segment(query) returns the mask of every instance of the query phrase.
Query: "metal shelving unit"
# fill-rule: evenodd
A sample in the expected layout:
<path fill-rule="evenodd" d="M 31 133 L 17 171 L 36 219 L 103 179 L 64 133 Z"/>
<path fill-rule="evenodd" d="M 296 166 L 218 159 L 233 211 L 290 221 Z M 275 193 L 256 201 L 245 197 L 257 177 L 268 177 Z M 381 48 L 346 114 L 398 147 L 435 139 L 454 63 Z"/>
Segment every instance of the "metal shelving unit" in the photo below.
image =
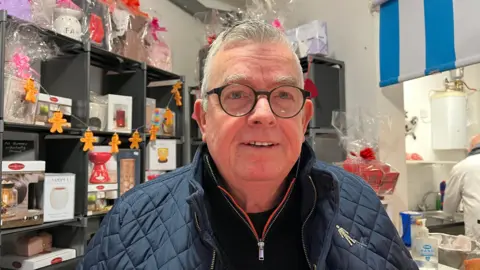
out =
<path fill-rule="evenodd" d="M 185 77 L 149 66 L 143 63 L 120 56 L 90 44 L 81 42 L 29 24 L 47 41 L 55 42 L 62 52 L 58 57 L 41 63 L 41 84 L 50 94 L 73 99 L 72 113 L 79 119 L 72 118 L 72 128 L 65 128 L 63 134 L 51 134 L 48 127 L 4 122 L 4 71 L 0 76 L 0 85 L 2 90 L 0 94 L 0 142 L 3 146 L 3 135 L 8 132 L 20 132 L 38 134 L 39 160 L 46 160 L 46 172 L 59 173 L 72 173 L 76 174 L 75 219 L 19 228 L 0 230 L 0 253 L 2 238 L 21 233 L 38 230 L 47 230 L 53 234 L 55 246 L 73 248 L 77 251 L 77 259 L 41 269 L 73 269 L 78 261 L 83 255 L 93 227 L 98 226 L 103 216 L 87 216 L 88 154 L 82 151 L 82 144 L 80 140 L 86 128 L 84 123 L 88 123 L 92 67 L 96 67 L 104 70 L 101 94 L 115 94 L 131 96 L 133 100 L 132 109 L 132 129 L 139 128 L 143 138 L 140 149 L 143 153 L 141 157 L 141 178 L 144 182 L 147 152 L 145 150 L 149 140 L 148 132 L 143 129 L 146 119 L 146 98 L 156 98 L 158 107 L 165 106 L 170 98 L 171 85 L 178 81 L 185 82 Z M 190 99 L 188 87 L 184 86 L 182 90 L 183 104 L 181 108 L 172 106 L 176 119 L 176 137 L 158 136 L 158 139 L 177 139 L 177 165 L 182 166 L 191 162 L 190 123 L 191 112 L 189 107 Z M 5 11 L 0 11 L 0 69 L 5 70 L 5 35 L 8 25 L 16 23 L 17 19 L 9 17 Z M 105 131 L 93 131 L 99 139 L 97 145 L 105 145 L 114 133 Z M 118 133 L 122 141 L 121 148 L 128 148 L 130 135 Z M 148 87 L 151 82 L 172 81 L 170 85 Z M 0 147 L 0 162 L 2 157 Z"/>

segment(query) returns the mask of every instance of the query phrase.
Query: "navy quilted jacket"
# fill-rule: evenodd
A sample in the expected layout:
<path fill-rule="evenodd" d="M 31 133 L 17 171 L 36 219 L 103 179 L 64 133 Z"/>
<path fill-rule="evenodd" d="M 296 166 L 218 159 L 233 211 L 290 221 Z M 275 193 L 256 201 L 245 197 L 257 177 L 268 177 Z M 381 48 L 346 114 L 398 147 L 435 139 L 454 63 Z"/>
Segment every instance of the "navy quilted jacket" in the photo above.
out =
<path fill-rule="evenodd" d="M 207 217 L 203 190 L 201 186 L 203 165 L 200 157 L 207 147 L 201 147 L 191 164 L 132 189 L 120 198 L 105 218 L 95 236 L 90 242 L 83 260 L 76 270 L 126 270 L 134 269 L 157 270 L 192 270 L 225 269 L 215 240 Z M 316 203 L 309 206 L 308 224 L 302 232 L 304 251 L 311 269 L 327 270 L 355 269 L 356 270 L 399 269 L 411 270 L 418 269 L 373 190 L 361 179 L 339 168 L 316 161 L 312 149 L 305 143 L 302 152 L 302 159 L 308 159 L 297 177 L 297 184 L 316 199 L 307 201 Z"/>

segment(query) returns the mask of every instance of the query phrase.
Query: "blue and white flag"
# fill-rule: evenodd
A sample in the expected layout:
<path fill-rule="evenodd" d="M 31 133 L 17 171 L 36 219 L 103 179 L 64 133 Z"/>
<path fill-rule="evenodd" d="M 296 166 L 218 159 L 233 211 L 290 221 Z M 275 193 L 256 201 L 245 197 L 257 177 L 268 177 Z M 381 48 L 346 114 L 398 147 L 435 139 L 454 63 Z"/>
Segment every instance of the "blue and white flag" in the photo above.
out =
<path fill-rule="evenodd" d="M 408 80 L 473 64 L 480 63 L 480 0 L 376 0 L 381 5 L 380 10 L 380 86 L 383 87 Z"/>

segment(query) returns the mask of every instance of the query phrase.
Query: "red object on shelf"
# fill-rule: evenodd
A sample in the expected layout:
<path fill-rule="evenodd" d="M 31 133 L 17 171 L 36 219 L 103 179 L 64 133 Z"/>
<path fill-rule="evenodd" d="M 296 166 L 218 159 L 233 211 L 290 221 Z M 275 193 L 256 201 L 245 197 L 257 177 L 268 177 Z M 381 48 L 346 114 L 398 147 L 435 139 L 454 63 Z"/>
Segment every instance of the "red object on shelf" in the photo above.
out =
<path fill-rule="evenodd" d="M 375 159 L 375 152 L 371 148 L 366 148 L 361 151 L 359 155 L 351 153 L 353 157 L 350 157 L 345 160 L 343 164 L 344 169 L 349 172 L 359 176 L 365 180 L 379 196 L 388 195 L 392 194 L 394 192 L 397 181 L 398 181 L 399 173 L 393 170 L 390 165 Z"/>
<path fill-rule="evenodd" d="M 105 34 L 103 22 L 101 17 L 97 15 L 93 14 L 91 14 L 90 19 L 90 23 L 89 27 L 91 38 L 91 40 L 95 42 L 96 43 L 101 44 L 103 41 Z"/>
<path fill-rule="evenodd" d="M 105 165 L 109 160 L 111 157 L 111 153 L 107 152 L 89 152 L 89 158 L 90 162 L 94 163 L 94 166 L 89 180 L 90 184 L 102 184 L 110 182 L 110 177 L 109 179 L 108 171 Z"/>

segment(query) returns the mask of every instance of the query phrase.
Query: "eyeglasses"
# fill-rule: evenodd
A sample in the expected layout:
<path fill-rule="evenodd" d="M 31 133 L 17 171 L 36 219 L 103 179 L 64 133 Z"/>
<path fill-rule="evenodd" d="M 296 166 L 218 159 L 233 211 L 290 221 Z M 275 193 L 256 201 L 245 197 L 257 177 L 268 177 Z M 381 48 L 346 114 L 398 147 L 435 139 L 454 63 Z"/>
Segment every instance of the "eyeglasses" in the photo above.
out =
<path fill-rule="evenodd" d="M 297 115 L 303 108 L 306 98 L 309 98 L 310 93 L 297 87 L 291 86 L 279 86 L 269 91 L 255 91 L 252 87 L 241 84 L 228 84 L 211 90 L 206 93 L 207 96 L 214 94 L 218 95 L 220 105 L 224 112 L 233 117 L 242 117 L 252 112 L 257 103 L 259 96 L 263 95 L 267 97 L 271 111 L 275 115 L 281 118 L 291 118 Z"/>

